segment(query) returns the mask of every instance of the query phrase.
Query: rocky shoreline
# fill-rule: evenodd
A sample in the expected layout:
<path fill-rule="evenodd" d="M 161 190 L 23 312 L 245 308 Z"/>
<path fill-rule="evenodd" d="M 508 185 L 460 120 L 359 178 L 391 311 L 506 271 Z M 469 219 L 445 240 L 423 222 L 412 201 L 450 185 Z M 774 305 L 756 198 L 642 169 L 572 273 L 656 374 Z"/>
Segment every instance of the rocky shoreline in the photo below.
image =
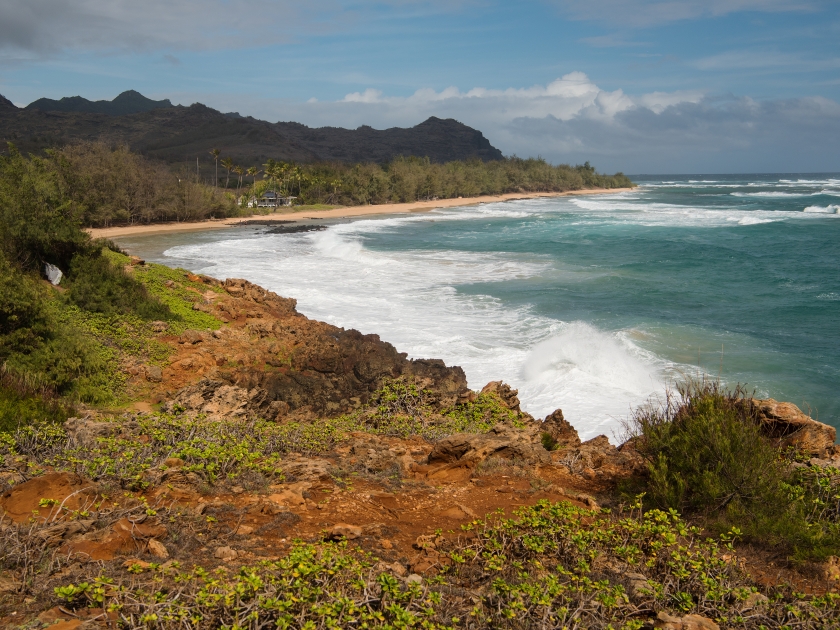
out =
<path fill-rule="evenodd" d="M 390 588 L 448 601 L 453 617 L 478 610 L 485 620 L 468 627 L 499 627 L 489 568 L 438 589 L 479 534 L 464 535 L 491 514 L 506 518 L 565 505 L 579 524 L 625 510 L 616 489 L 623 481 L 645 473 L 646 462 L 632 440 L 616 448 L 604 435 L 583 443 L 560 409 L 540 420 L 521 411 L 516 391 L 503 382 L 490 382 L 480 391 L 469 390 L 463 370 L 433 359 L 412 360 L 378 337 L 308 319 L 296 311 L 296 303 L 239 278 L 225 281 L 184 273 L 184 286 L 170 280 L 166 290 L 191 290 L 194 308 L 217 319 L 219 328 L 173 333 L 167 322 L 152 322 L 155 339 L 172 353 L 163 368 L 140 357 L 123 357 L 128 387 L 141 402 L 129 413 L 89 411 L 67 421 L 57 437 L 36 436 L 5 447 L 0 528 L 7 540 L 27 541 L 52 568 L 33 582 L 34 574 L 7 570 L 0 581 L 0 593 L 24 612 L 7 612 L 3 626 L 22 621 L 59 630 L 101 627 L 176 627 L 176 620 L 164 621 L 175 605 L 167 594 L 150 601 L 142 591 L 156 579 L 174 593 L 177 569 L 196 565 L 231 576 L 241 569 L 303 553 L 301 545 L 351 545 L 374 557 L 370 566 L 370 593 Z M 584 574 L 620 587 L 628 619 L 639 619 L 639 627 L 704 630 L 729 626 L 714 621 L 713 608 L 670 608 L 657 597 L 648 580 L 665 580 L 653 560 L 640 566 L 602 550 Z M 767 439 L 802 452 L 799 467 L 840 467 L 835 430 L 808 417 L 791 403 L 745 399 Z M 774 624 L 781 611 L 761 590 L 775 587 L 780 578 L 817 597 L 836 588 L 840 569 L 834 560 L 803 574 L 792 569 L 772 570 L 768 554 L 754 552 L 722 563 L 720 571 L 750 573 L 754 595 L 727 604 L 737 616 L 759 611 Z M 106 573 L 111 580 L 97 600 L 87 591 L 60 591 L 69 582 L 90 584 Z M 223 606 L 194 627 L 214 627 L 231 619 Z M 605 627 L 601 608 L 581 609 L 589 627 Z M 127 271 L 142 269 L 143 261 L 133 259 Z M 145 616 L 154 608 L 160 616 L 154 624 Z M 523 621 L 519 627 L 549 627 Z M 803 610 L 814 604 L 796 600 Z"/>

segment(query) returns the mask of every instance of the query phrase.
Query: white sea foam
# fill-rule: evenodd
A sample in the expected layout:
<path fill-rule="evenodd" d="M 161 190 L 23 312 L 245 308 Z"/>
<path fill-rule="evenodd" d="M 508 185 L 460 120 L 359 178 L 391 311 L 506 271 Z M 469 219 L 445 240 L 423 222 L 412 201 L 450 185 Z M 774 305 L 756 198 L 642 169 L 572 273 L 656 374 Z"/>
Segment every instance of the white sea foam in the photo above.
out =
<path fill-rule="evenodd" d="M 734 217 L 730 218 L 731 221 L 735 222 L 739 225 L 755 225 L 768 223 L 772 223 L 781 219 L 773 218 L 764 218 L 756 216 L 745 216 L 743 217 Z"/>
<path fill-rule="evenodd" d="M 393 253 L 374 251 L 364 246 L 364 237 L 375 231 L 404 227 L 406 223 L 450 218 L 436 215 L 365 221 L 335 226 L 323 232 L 228 240 L 210 244 L 173 247 L 164 255 L 206 262 L 204 271 L 218 277 L 245 277 L 281 294 L 297 297 L 299 310 L 308 316 L 380 336 L 413 357 L 435 357 L 464 368 L 471 388 L 479 388 L 491 380 L 502 379 L 519 389 L 524 409 L 541 418 L 560 406 L 585 439 L 604 432 L 613 438 L 620 418 L 662 388 L 662 372 L 666 366 L 622 336 L 580 322 L 568 323 L 534 314 L 528 307 L 510 308 L 491 296 L 467 294 L 456 290 L 457 285 L 533 277 L 547 272 L 551 266 L 547 259 L 500 253 L 410 250 Z"/>
<path fill-rule="evenodd" d="M 633 223 L 646 226 L 689 227 L 746 226 L 776 221 L 809 220 L 838 211 L 838 206 L 810 206 L 803 211 L 742 210 L 734 199 L 726 206 L 692 206 L 646 202 L 638 190 L 631 193 L 494 203 L 393 218 L 364 220 L 332 226 L 325 231 L 299 234 L 254 236 L 172 248 L 165 255 L 199 262 L 192 267 L 218 277 L 244 277 L 279 293 L 297 298 L 299 310 L 307 316 L 378 335 L 413 357 L 435 357 L 464 368 L 471 387 L 479 388 L 491 380 L 503 379 L 519 390 L 524 409 L 541 418 L 559 406 L 585 439 L 603 432 L 611 436 L 630 409 L 663 389 L 664 380 L 686 366 L 673 366 L 635 345 L 631 331 L 606 331 L 584 322 L 566 322 L 539 315 L 527 306 L 512 306 L 486 294 L 474 294 L 457 287 L 482 283 L 505 282 L 565 273 L 551 257 L 519 253 L 436 250 L 380 251 L 367 243 L 376 233 L 407 230 L 431 222 L 463 221 L 465 226 L 503 218 L 542 220 L 566 213 L 570 220 L 562 225 Z"/>
<path fill-rule="evenodd" d="M 823 214 L 829 214 L 840 215 L 840 205 L 830 205 L 825 207 L 819 206 L 810 206 L 806 207 L 803 211 L 804 213 Z"/>
<path fill-rule="evenodd" d="M 736 197 L 750 197 L 773 198 L 797 198 L 817 195 L 822 193 L 802 193 L 796 192 L 796 193 L 777 191 L 761 191 L 759 192 L 733 192 L 729 194 Z"/>

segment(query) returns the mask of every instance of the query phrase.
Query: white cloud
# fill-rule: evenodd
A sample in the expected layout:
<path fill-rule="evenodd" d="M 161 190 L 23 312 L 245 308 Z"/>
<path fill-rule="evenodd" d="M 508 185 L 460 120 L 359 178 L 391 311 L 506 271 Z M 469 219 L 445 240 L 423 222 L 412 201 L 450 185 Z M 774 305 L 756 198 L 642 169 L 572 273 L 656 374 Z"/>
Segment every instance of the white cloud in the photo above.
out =
<path fill-rule="evenodd" d="M 344 97 L 343 102 L 360 103 L 371 103 L 384 102 L 382 98 L 382 91 L 368 88 L 362 93 L 357 92 L 348 94 Z"/>
<path fill-rule="evenodd" d="M 361 103 L 378 106 L 377 111 L 389 116 L 420 116 L 447 113 L 472 113 L 471 117 L 480 117 L 486 122 L 503 123 L 520 117 L 539 118 L 549 117 L 565 121 L 581 116 L 608 121 L 620 112 L 643 106 L 659 113 L 667 106 L 683 102 L 699 102 L 703 95 L 701 91 L 656 92 L 635 97 L 628 96 L 620 89 L 610 92 L 601 89 L 582 72 L 571 72 L 545 85 L 537 85 L 526 88 L 490 89 L 478 87 L 462 92 L 456 87 L 449 87 L 438 92 L 430 88 L 419 89 L 407 97 L 385 96 L 382 91 L 373 89 L 347 94 L 340 103 Z M 333 105 L 326 104 L 331 114 L 336 112 Z"/>
<path fill-rule="evenodd" d="M 583 73 L 573 72 L 545 85 L 499 90 L 476 88 L 465 91 L 452 87 L 443 90 L 421 89 L 406 97 L 389 96 L 373 89 L 349 94 L 341 101 L 309 103 L 284 103 L 278 116 L 277 102 L 262 101 L 256 114 L 269 119 L 296 120 L 312 126 L 340 126 L 352 129 L 365 124 L 381 129 L 396 126 L 413 126 L 431 116 L 456 119 L 483 132 L 490 142 L 508 155 L 542 156 L 554 162 L 580 163 L 589 160 L 603 170 L 632 172 L 679 172 L 840 171 L 840 160 L 835 140 L 840 134 L 840 103 L 824 98 L 804 98 L 761 102 L 745 97 L 714 97 L 699 91 L 661 92 L 631 95 L 621 90 L 603 91 Z"/>

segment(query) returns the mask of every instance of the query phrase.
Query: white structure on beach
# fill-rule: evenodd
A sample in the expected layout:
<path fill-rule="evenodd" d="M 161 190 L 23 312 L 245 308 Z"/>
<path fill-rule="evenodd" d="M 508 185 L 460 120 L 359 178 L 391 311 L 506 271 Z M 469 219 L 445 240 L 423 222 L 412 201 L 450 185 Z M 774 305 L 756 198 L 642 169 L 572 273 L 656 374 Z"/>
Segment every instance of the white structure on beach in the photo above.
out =
<path fill-rule="evenodd" d="M 291 206 L 297 197 L 292 196 L 284 197 L 279 195 L 276 191 L 270 190 L 265 192 L 258 198 L 251 196 L 247 203 L 247 207 L 252 208 L 274 208 L 282 206 Z"/>

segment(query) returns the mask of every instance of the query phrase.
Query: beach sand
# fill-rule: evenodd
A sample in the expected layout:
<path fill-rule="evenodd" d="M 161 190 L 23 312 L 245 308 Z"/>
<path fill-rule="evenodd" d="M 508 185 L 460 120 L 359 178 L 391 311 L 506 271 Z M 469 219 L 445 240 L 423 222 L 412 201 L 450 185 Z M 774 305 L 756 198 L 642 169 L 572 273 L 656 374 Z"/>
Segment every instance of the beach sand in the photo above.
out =
<path fill-rule="evenodd" d="M 430 201 L 343 207 L 327 210 L 297 210 L 293 207 L 284 212 L 278 212 L 266 215 L 256 214 L 250 217 L 239 217 L 195 222 L 163 223 L 102 228 L 88 228 L 87 232 L 94 238 L 110 238 L 159 233 L 197 231 L 232 227 L 246 221 L 261 220 L 308 220 L 348 218 L 384 214 L 394 214 L 429 211 L 435 209 L 468 206 L 477 204 L 548 197 L 556 197 L 597 194 L 608 194 L 632 191 L 631 187 L 614 189 L 589 189 L 552 193 L 511 193 L 503 195 L 445 199 Z"/>

